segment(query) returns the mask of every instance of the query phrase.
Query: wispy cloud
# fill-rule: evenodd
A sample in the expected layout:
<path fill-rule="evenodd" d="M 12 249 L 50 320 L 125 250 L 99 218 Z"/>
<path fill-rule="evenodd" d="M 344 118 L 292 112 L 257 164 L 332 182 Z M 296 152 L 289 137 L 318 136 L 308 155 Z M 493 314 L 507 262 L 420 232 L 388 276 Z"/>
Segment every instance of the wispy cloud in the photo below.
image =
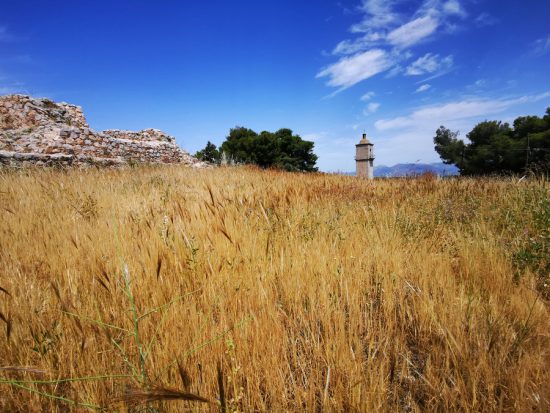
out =
<path fill-rule="evenodd" d="M 479 27 L 491 26 L 496 24 L 498 23 L 498 19 L 486 12 L 483 12 L 475 18 L 475 24 Z"/>
<path fill-rule="evenodd" d="M 404 69 L 401 65 L 397 65 L 392 68 L 392 69 L 388 71 L 387 75 L 384 77 L 388 78 L 392 78 L 397 76 L 402 73 L 403 73 Z"/>
<path fill-rule="evenodd" d="M 370 91 L 361 96 L 360 100 L 363 101 L 368 101 L 374 97 L 375 95 L 375 93 L 371 91 Z"/>
<path fill-rule="evenodd" d="M 422 125 L 426 123 L 433 124 L 441 124 L 445 122 L 471 118 L 476 118 L 499 113 L 513 106 L 530 102 L 535 102 L 550 97 L 550 92 L 546 92 L 538 95 L 528 95 L 517 98 L 493 99 L 482 99 L 476 98 L 459 101 L 451 102 L 444 104 L 426 106 L 415 110 L 410 115 L 388 119 L 382 119 L 375 122 L 375 127 L 379 130 L 384 130 L 408 128 Z"/>
<path fill-rule="evenodd" d="M 366 49 L 373 46 L 380 44 L 385 38 L 384 34 L 377 32 L 368 33 L 361 37 L 357 39 L 351 40 L 347 39 L 337 44 L 332 53 L 339 55 L 352 54 Z"/>
<path fill-rule="evenodd" d="M 379 108 L 381 106 L 380 103 L 376 102 L 373 102 L 369 103 L 363 112 L 364 115 L 368 115 L 376 112 Z"/>
<path fill-rule="evenodd" d="M 431 85 L 429 84 L 423 84 L 416 89 L 415 93 L 419 93 L 424 92 L 430 89 L 431 87 Z"/>
<path fill-rule="evenodd" d="M 366 33 L 370 32 L 374 29 L 386 29 L 388 26 L 400 21 L 399 15 L 392 10 L 396 2 L 395 0 L 363 0 L 359 8 L 364 14 L 362 21 L 351 26 L 350 31 L 353 33 Z"/>
<path fill-rule="evenodd" d="M 434 162 L 440 159 L 434 150 L 433 139 L 436 130 L 441 124 L 454 130 L 460 130 L 464 134 L 471 130 L 477 123 L 493 116 L 500 119 L 512 119 L 525 113 L 522 105 L 547 99 L 550 103 L 550 92 L 536 95 L 529 95 L 518 97 L 505 97 L 494 99 L 470 98 L 435 105 L 425 106 L 410 110 L 405 116 L 381 120 L 375 123 L 376 132 L 372 134 L 378 138 L 375 148 L 377 158 L 387 164 L 402 162 L 409 162 L 415 159 L 421 159 L 425 162 Z M 403 148 L 408 148 L 404 152 Z"/>
<path fill-rule="evenodd" d="M 482 88 L 485 87 L 486 83 L 487 83 L 485 79 L 479 79 L 475 81 L 473 85 L 478 88 Z"/>
<path fill-rule="evenodd" d="M 412 46 L 431 35 L 431 34 L 435 32 L 439 25 L 438 19 L 428 15 L 413 20 L 391 31 L 387 37 L 389 43 L 400 48 L 404 48 Z"/>
<path fill-rule="evenodd" d="M 452 14 L 457 15 L 462 17 L 466 17 L 466 13 L 457 0 L 449 0 L 443 4 L 443 11 L 447 14 L 454 15 Z"/>
<path fill-rule="evenodd" d="M 408 66 L 405 73 L 409 76 L 415 76 L 427 74 L 431 74 L 437 72 L 448 71 L 452 67 L 453 63 L 453 57 L 454 56 L 450 55 L 441 59 L 437 54 L 428 53 L 423 56 L 419 58 Z"/>
<path fill-rule="evenodd" d="M 388 53 L 381 49 L 374 49 L 357 54 L 350 57 L 343 57 L 337 62 L 324 69 L 315 76 L 318 78 L 329 77 L 327 85 L 340 88 L 340 90 L 348 88 L 361 81 L 371 77 L 390 68 L 394 63 L 392 56 Z"/>
<path fill-rule="evenodd" d="M 331 54 L 340 56 L 339 60 L 317 73 L 317 78 L 328 77 L 327 85 L 340 88 L 336 93 L 377 74 L 389 70 L 388 77 L 392 77 L 403 72 L 400 64 L 412 56 L 410 48 L 435 36 L 438 31 L 443 33 L 451 20 L 466 17 L 466 13 L 459 0 L 423 0 L 419 8 L 411 13 L 397 12 L 395 6 L 403 0 L 362 0 L 358 9 L 362 15 L 361 21 L 351 26 L 349 31 L 359 36 L 340 41 L 333 50 Z M 438 55 L 429 54 L 424 56 L 425 62 L 414 63 L 405 70 L 406 75 L 434 74 L 442 75 L 452 64 L 452 56 L 440 59 Z M 432 65 L 422 67 L 423 63 Z"/>
<path fill-rule="evenodd" d="M 534 42 L 533 47 L 533 51 L 535 55 L 540 56 L 544 55 L 545 54 L 550 51 L 550 33 L 548 36 L 538 39 Z"/>

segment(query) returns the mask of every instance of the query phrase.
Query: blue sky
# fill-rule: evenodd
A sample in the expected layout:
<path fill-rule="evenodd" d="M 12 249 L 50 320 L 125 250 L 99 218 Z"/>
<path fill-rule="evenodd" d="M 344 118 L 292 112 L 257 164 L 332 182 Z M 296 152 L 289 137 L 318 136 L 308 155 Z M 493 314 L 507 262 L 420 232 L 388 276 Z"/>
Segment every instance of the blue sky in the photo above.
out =
<path fill-rule="evenodd" d="M 488 118 L 511 121 L 518 115 L 543 114 L 550 103 L 550 1 L 540 0 L 452 0 L 232 1 L 38 1 L 0 0 L 0 93 L 24 93 L 82 105 L 91 127 L 97 130 L 112 128 L 137 130 L 154 126 L 175 136 L 182 147 L 192 153 L 203 147 L 208 139 L 219 145 L 233 126 L 245 126 L 258 131 L 289 127 L 306 139 L 314 140 L 320 168 L 326 171 L 354 171 L 354 145 L 364 130 L 375 144 L 376 163 L 388 165 L 404 162 L 438 162 L 431 138 L 440 124 L 460 131 L 463 136 L 478 122 Z"/>

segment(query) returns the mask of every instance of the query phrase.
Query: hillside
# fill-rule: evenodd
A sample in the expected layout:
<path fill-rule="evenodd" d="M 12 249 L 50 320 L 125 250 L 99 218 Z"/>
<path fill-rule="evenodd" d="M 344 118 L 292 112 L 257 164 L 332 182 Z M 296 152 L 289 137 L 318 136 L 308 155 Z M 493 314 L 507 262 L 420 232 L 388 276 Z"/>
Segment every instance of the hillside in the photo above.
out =
<path fill-rule="evenodd" d="M 144 411 L 263 412 L 304 411 L 550 411 L 549 246 L 550 187 L 546 180 L 480 179 L 437 180 L 429 176 L 415 179 L 366 181 L 340 175 L 294 174 L 240 167 L 197 170 L 174 165 L 123 169 L 13 170 L 0 173 L 0 359 L 0 411 L 50 412 L 111 411 Z"/>

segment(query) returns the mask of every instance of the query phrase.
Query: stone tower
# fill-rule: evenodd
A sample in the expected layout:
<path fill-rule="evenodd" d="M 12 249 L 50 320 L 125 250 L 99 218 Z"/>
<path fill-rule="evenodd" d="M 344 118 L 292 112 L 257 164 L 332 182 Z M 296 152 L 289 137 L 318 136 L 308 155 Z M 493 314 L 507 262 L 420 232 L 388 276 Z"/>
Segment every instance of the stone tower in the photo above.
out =
<path fill-rule="evenodd" d="M 356 144 L 356 176 L 362 178 L 373 179 L 373 162 L 374 160 L 373 145 L 367 138 L 366 133 L 363 133 L 362 138 L 358 144 Z"/>

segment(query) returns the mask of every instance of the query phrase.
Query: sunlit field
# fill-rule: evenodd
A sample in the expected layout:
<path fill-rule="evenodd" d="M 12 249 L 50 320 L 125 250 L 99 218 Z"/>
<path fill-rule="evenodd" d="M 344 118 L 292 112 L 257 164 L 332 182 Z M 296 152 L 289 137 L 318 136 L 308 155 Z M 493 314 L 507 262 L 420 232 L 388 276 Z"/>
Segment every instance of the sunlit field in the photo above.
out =
<path fill-rule="evenodd" d="M 294 174 L 245 168 L 195 170 L 178 167 L 140 167 L 123 170 L 22 170 L 0 172 L 0 412 L 71 412 L 92 410 L 144 412 L 207 412 L 538 411 L 550 411 L 550 280 L 550 184 L 542 178 L 460 179 L 439 180 L 433 177 L 367 181 L 344 176 L 317 174 Z"/>

